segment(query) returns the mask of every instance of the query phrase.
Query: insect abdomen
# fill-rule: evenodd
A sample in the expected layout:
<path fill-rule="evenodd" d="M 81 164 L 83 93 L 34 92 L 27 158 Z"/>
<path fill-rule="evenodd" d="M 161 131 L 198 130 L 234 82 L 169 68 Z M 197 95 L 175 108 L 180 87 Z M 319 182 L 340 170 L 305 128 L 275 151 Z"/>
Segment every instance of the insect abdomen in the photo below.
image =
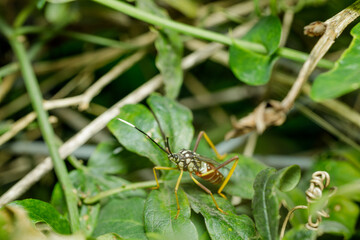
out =
<path fill-rule="evenodd" d="M 202 174 L 198 172 L 195 174 L 200 177 L 206 181 L 211 183 L 214 184 L 218 184 L 222 183 L 224 178 L 222 174 L 217 170 L 215 170 L 215 171 L 207 175 L 203 176 L 201 176 Z M 207 163 L 208 167 L 208 169 L 206 170 L 210 171 L 216 168 L 212 165 L 213 164 Z"/>

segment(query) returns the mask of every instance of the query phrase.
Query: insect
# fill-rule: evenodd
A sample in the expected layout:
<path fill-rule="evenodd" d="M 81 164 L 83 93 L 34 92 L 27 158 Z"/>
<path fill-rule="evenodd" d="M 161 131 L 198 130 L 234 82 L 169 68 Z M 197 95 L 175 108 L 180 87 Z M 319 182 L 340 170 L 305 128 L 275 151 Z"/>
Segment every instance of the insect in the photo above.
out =
<path fill-rule="evenodd" d="M 165 148 L 159 145 L 158 143 L 142 130 L 138 128 L 134 125 L 122 119 L 118 118 L 117 119 L 142 133 L 160 149 L 166 153 L 169 160 L 174 163 L 177 167 L 154 166 L 153 171 L 157 186 L 151 189 L 159 189 L 159 184 L 156 172 L 156 170 L 181 170 L 175 188 L 175 193 L 177 205 L 177 213 L 175 219 L 179 216 L 180 211 L 180 207 L 177 193 L 184 171 L 189 172 L 190 176 L 195 183 L 211 196 L 216 208 L 222 213 L 226 214 L 218 205 L 211 191 L 197 180 L 193 175 L 193 174 L 213 184 L 221 184 L 217 192 L 221 196 L 226 199 L 226 196 L 221 192 L 227 184 L 235 169 L 238 162 L 238 155 L 229 159 L 221 164 L 213 160 L 196 153 L 200 140 L 204 137 L 219 159 L 223 159 L 225 155 L 221 156 L 210 139 L 204 131 L 201 131 L 198 136 L 193 150 L 182 149 L 177 153 L 173 153 L 170 148 L 168 137 L 163 136 L 165 144 Z M 234 161 L 233 165 L 226 178 L 217 170 Z"/>

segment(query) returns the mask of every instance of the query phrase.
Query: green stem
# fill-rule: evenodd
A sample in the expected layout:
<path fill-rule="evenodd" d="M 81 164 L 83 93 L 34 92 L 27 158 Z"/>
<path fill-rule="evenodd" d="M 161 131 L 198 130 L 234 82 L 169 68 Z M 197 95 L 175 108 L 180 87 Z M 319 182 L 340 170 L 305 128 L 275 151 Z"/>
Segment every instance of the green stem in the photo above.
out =
<path fill-rule="evenodd" d="M 98 194 L 94 196 L 85 198 L 84 201 L 85 204 L 93 204 L 97 202 L 102 199 L 115 194 L 125 191 L 143 188 L 148 188 L 157 186 L 156 185 L 156 181 L 154 180 L 150 181 L 148 181 L 131 184 L 121 186 L 121 187 L 116 188 L 101 192 Z M 163 180 L 158 180 L 159 183 L 163 183 Z"/>
<path fill-rule="evenodd" d="M 11 46 L 19 62 L 20 69 L 34 109 L 38 117 L 39 125 L 45 141 L 49 149 L 50 155 L 53 161 L 55 172 L 63 189 L 68 209 L 72 230 L 74 233 L 80 230 L 79 214 L 77 206 L 77 195 L 73 192 L 74 188 L 70 179 L 64 162 L 60 157 L 56 143 L 54 132 L 48 120 L 48 113 L 44 110 L 42 102 L 43 101 L 37 79 L 34 72 L 24 46 L 13 34 L 13 30 L 0 18 L 0 29 L 8 39 Z"/>
<path fill-rule="evenodd" d="M 92 0 L 94 1 L 111 8 L 124 13 L 130 16 L 143 21 L 160 27 L 167 28 L 195 37 L 207 40 L 221 43 L 229 46 L 235 43 L 242 47 L 256 52 L 265 54 L 266 50 L 264 46 L 260 44 L 232 38 L 222 34 L 191 26 L 189 25 L 162 18 L 139 9 L 132 6 L 126 3 L 120 1 L 114 0 Z M 304 62 L 308 58 L 308 54 L 303 53 L 292 49 L 286 48 L 280 48 L 277 53 L 281 56 L 290 59 L 300 62 Z M 326 68 L 331 68 L 334 64 L 330 61 L 321 59 L 318 66 Z"/>

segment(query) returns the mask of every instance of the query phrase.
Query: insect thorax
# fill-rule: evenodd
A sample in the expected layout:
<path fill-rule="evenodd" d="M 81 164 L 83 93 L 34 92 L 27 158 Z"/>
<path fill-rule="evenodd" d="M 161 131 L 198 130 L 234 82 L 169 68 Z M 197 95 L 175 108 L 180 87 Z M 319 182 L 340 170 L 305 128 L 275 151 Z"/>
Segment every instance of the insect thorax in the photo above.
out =
<path fill-rule="evenodd" d="M 169 160 L 173 162 L 177 165 L 179 169 L 181 169 L 185 171 L 202 173 L 206 173 L 209 167 L 207 163 L 198 159 L 198 154 L 190 150 L 183 149 L 178 153 L 174 154 L 174 153 L 168 155 Z"/>

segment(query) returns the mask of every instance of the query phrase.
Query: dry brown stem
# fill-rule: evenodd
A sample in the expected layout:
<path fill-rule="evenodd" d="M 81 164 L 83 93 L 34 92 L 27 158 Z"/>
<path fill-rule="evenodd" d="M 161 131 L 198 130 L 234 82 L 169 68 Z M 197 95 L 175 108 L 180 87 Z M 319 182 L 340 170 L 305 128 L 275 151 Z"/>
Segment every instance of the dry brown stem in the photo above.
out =
<path fill-rule="evenodd" d="M 235 128 L 226 134 L 226 139 L 238 136 L 248 132 L 256 130 L 260 133 L 264 131 L 267 127 L 275 125 L 281 125 L 284 121 L 286 115 L 293 105 L 303 86 L 315 68 L 317 64 L 330 48 L 336 39 L 350 23 L 358 17 L 359 13 L 350 6 L 336 15 L 324 22 L 326 26 L 326 31 L 314 47 L 305 63 L 303 65 L 295 82 L 285 98 L 281 101 L 266 107 L 263 106 L 268 105 L 263 103 L 247 116 L 234 123 L 233 121 L 233 128 Z M 264 116 L 260 116 L 261 113 Z"/>

